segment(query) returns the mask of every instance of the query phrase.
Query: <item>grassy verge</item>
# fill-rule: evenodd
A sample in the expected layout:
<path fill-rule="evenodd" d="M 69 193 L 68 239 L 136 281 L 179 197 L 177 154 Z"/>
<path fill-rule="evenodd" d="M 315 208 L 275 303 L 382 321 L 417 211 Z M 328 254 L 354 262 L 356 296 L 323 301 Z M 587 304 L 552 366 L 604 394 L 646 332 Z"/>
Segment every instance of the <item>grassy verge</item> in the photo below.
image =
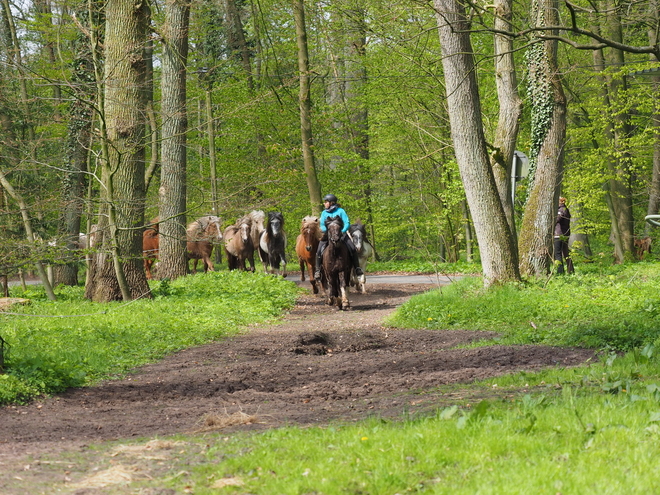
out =
<path fill-rule="evenodd" d="M 182 278 L 172 282 L 154 282 L 152 288 L 156 297 L 152 300 L 140 300 L 129 303 L 96 304 L 83 299 L 83 287 L 59 288 L 58 301 L 54 303 L 47 300 L 39 287 L 30 287 L 27 292 L 14 291 L 14 296 L 31 298 L 32 304 L 16 309 L 20 314 L 0 313 L 0 334 L 11 346 L 6 365 L 7 373 L 0 375 L 0 403 L 24 402 L 41 394 L 51 394 L 73 386 L 80 386 L 104 377 L 125 373 L 132 368 L 158 359 L 168 354 L 184 348 L 205 343 L 239 331 L 247 325 L 277 317 L 284 308 L 293 305 L 298 289 L 291 283 L 280 278 L 240 272 L 218 272 Z"/>
<path fill-rule="evenodd" d="M 656 263 L 637 263 L 606 269 L 599 266 L 590 271 L 571 276 L 555 277 L 545 280 L 494 287 L 485 291 L 479 278 L 465 278 L 447 287 L 412 298 L 388 322 L 395 326 L 414 328 L 488 330 L 502 332 L 500 343 L 514 344 L 535 343 L 563 346 L 577 346 L 626 350 L 655 342 L 660 336 L 660 266 Z"/>

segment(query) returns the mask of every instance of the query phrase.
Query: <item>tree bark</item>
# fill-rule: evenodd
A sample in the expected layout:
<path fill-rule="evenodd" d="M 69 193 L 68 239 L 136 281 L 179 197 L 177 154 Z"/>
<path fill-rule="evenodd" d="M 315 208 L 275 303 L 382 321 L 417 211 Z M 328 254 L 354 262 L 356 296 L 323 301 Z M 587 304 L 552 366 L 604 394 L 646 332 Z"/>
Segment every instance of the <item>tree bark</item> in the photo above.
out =
<path fill-rule="evenodd" d="M 188 268 L 186 253 L 186 171 L 187 167 L 186 152 L 187 117 L 186 100 L 186 69 L 188 50 L 188 32 L 190 5 L 187 0 L 168 0 L 166 4 L 166 16 L 165 20 L 162 83 L 162 152 L 161 179 L 159 193 L 159 213 L 161 221 L 159 232 L 159 277 L 174 279 L 187 274 Z"/>
<path fill-rule="evenodd" d="M 311 110 L 310 81 L 309 61 L 304 6 L 304 0 L 293 0 L 293 6 L 298 53 L 299 95 L 299 102 L 301 129 L 301 135 L 303 162 L 309 194 L 312 214 L 319 216 L 321 212 L 321 187 L 317 175 L 314 155 Z"/>
<path fill-rule="evenodd" d="M 98 254 L 94 256 L 95 267 L 94 275 L 86 289 L 87 296 L 97 302 L 132 299 L 150 295 L 142 261 L 142 226 L 144 222 L 145 180 L 144 118 L 145 112 L 144 95 L 145 73 L 144 47 L 146 40 L 146 25 L 147 15 L 146 4 L 129 0 L 111 0 L 106 3 L 105 59 L 105 87 L 103 103 L 107 156 L 103 178 L 104 193 L 102 210 L 99 216 L 99 226 L 103 243 Z"/>
<path fill-rule="evenodd" d="M 520 263 L 520 270 L 523 275 L 538 276 L 547 274 L 551 260 L 554 222 L 556 217 L 557 204 L 563 171 L 563 159 L 566 130 L 566 101 L 557 65 L 557 40 L 536 41 L 530 48 L 528 58 L 530 93 L 532 108 L 532 149 L 530 155 L 533 173 L 522 222 L 519 241 Z M 531 13 L 538 27 L 557 25 L 557 0 L 538 0 L 538 8 Z"/>
<path fill-rule="evenodd" d="M 469 23 L 465 13 L 465 6 L 457 0 L 434 0 L 442 52 L 448 109 L 453 144 L 469 208 L 473 219 L 475 232 L 479 246 L 485 286 L 489 286 L 495 283 L 519 279 L 517 254 L 512 234 L 506 219 L 487 152 L 481 117 L 481 110 L 472 48 L 469 33 Z"/>
<path fill-rule="evenodd" d="M 610 174 L 608 188 L 611 201 L 612 218 L 617 224 L 617 228 L 612 230 L 616 237 L 621 236 L 615 242 L 621 245 L 622 252 L 615 251 L 615 260 L 620 263 L 624 261 L 626 255 L 633 256 L 634 250 L 634 224 L 632 191 L 629 177 L 630 155 L 627 141 L 630 133 L 629 114 L 624 111 L 618 111 L 615 104 L 620 97 L 620 93 L 627 90 L 626 80 L 622 77 L 605 74 L 604 79 L 604 89 L 607 93 L 608 102 L 612 107 L 612 118 L 606 132 L 608 139 L 612 146 L 607 158 L 607 164 Z M 616 0 L 608 0 L 605 30 L 609 38 L 619 42 L 623 39 L 621 20 Z M 625 63 L 624 52 L 613 48 L 607 48 L 604 53 L 606 66 L 623 67 Z"/>
<path fill-rule="evenodd" d="M 652 180 L 649 192 L 649 201 L 647 209 L 647 215 L 656 215 L 660 210 L 660 106 L 657 101 L 660 100 L 660 76 L 653 76 L 652 83 L 655 89 L 653 93 L 656 100 L 654 107 L 655 111 L 652 115 L 652 119 L 654 131 L 654 148 L 653 159 Z M 658 44 L 658 32 L 652 28 L 653 25 L 657 26 L 659 21 L 660 16 L 658 11 L 660 7 L 658 0 L 649 0 L 649 15 L 654 21 L 649 28 L 648 35 L 649 45 L 654 46 Z M 650 235 L 654 227 L 650 223 L 646 223 L 645 228 L 645 235 Z M 651 61 L 659 61 L 655 55 L 650 56 Z"/>
<path fill-rule="evenodd" d="M 495 19 L 494 26 L 496 33 L 494 38 L 496 83 L 499 105 L 499 118 L 493 145 L 495 150 L 491 155 L 491 164 L 500 197 L 509 226 L 515 238 L 516 233 L 511 181 L 513 160 L 519 128 L 519 123 L 522 112 L 522 101 L 518 93 L 518 84 L 514 60 L 514 52 L 513 39 L 509 36 L 499 33 L 512 31 L 512 0 L 495 0 L 494 4 L 495 12 Z"/>
<path fill-rule="evenodd" d="M 63 180 L 62 198 L 63 202 L 59 224 L 59 237 L 65 241 L 67 250 L 78 250 L 79 233 L 81 232 L 81 217 L 83 213 L 87 181 L 86 176 L 93 115 L 93 105 L 95 100 L 94 75 L 94 64 L 90 39 L 81 32 L 74 41 L 75 59 L 71 88 L 74 98 L 69 110 L 67 158 L 65 174 Z M 55 266 L 55 284 L 74 286 L 78 284 L 78 261 Z M 77 19 L 88 19 L 87 9 L 77 13 Z"/>

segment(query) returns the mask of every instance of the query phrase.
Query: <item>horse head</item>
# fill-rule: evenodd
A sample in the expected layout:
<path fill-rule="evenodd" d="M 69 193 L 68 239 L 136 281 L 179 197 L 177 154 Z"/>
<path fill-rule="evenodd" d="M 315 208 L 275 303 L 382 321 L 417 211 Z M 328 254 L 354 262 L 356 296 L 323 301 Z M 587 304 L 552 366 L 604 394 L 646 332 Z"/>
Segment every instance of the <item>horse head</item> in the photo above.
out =
<path fill-rule="evenodd" d="M 332 218 L 327 218 L 325 222 L 326 227 L 329 240 L 334 244 L 340 241 L 342 236 L 342 230 L 344 225 L 342 219 L 339 217 Z"/>
<path fill-rule="evenodd" d="M 349 229 L 349 233 L 352 239 L 356 249 L 359 254 L 362 251 L 364 242 L 368 242 L 366 235 L 366 230 L 363 224 L 359 220 L 357 222 L 351 225 Z"/>
<path fill-rule="evenodd" d="M 221 226 L 221 219 L 217 216 L 208 216 L 207 218 L 208 222 L 205 230 L 208 236 L 210 241 L 215 242 L 222 242 L 223 238 Z"/>
<path fill-rule="evenodd" d="M 279 212 L 268 212 L 268 228 L 270 235 L 275 236 L 279 235 L 283 228 L 284 220 L 283 215 Z"/>
<path fill-rule="evenodd" d="M 237 224 L 238 230 L 242 239 L 243 243 L 246 243 L 250 240 L 251 236 L 252 222 L 249 216 L 246 216 L 239 220 Z"/>
<path fill-rule="evenodd" d="M 355 246 L 357 252 L 360 252 L 362 248 L 363 244 L 363 236 L 361 231 L 359 230 L 355 230 L 355 231 L 351 233 L 351 237 Z"/>
<path fill-rule="evenodd" d="M 319 218 L 316 216 L 309 216 L 309 215 L 302 218 L 300 232 L 305 244 L 305 251 L 311 252 L 315 243 L 317 243 L 321 236 L 319 224 Z"/>

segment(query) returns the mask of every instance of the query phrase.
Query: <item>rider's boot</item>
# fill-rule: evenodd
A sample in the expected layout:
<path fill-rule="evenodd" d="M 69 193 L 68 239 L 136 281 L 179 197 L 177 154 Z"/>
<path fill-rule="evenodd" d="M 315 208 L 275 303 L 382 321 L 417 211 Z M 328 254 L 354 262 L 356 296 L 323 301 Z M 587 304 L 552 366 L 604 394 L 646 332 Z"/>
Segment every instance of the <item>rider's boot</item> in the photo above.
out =
<path fill-rule="evenodd" d="M 321 278 L 321 272 L 322 256 L 322 252 L 320 248 L 317 252 L 316 259 L 316 265 L 314 275 L 314 279 L 316 280 L 320 280 Z"/>

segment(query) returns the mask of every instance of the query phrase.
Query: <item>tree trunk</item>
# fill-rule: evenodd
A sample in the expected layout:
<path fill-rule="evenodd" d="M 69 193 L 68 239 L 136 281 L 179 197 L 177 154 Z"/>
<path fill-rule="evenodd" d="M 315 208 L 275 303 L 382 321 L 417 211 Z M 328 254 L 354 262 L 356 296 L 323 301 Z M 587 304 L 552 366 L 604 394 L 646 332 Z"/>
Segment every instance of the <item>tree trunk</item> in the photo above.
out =
<path fill-rule="evenodd" d="M 79 249 L 78 243 L 86 190 L 86 175 L 93 114 L 92 106 L 95 99 L 94 76 L 94 69 L 90 41 L 82 32 L 74 39 L 75 63 L 71 88 L 74 98 L 69 110 L 68 138 L 66 172 L 63 178 L 62 198 L 63 202 L 59 225 L 59 238 L 65 240 L 67 250 Z M 55 284 L 74 286 L 78 284 L 78 261 L 55 266 Z M 78 19 L 88 19 L 87 10 L 77 13 Z"/>
<path fill-rule="evenodd" d="M 304 5 L 304 0 L 293 0 L 293 7 L 297 41 L 298 55 L 299 89 L 299 102 L 301 129 L 301 135 L 303 162 L 309 194 L 312 214 L 319 216 L 321 212 L 321 187 L 317 175 L 313 147 L 313 141 L 311 111 L 310 80 L 309 63 Z"/>
<path fill-rule="evenodd" d="M 145 179 L 144 119 L 145 111 L 144 96 L 145 72 L 144 48 L 146 40 L 146 25 L 147 15 L 146 4 L 125 0 L 110 0 L 106 5 L 105 60 L 105 88 L 103 102 L 105 142 L 107 161 L 103 175 L 104 203 L 99 219 L 103 244 L 94 258 L 94 275 L 86 289 L 86 296 L 97 302 L 103 302 L 149 296 L 149 290 L 142 262 L 142 227 L 144 223 Z"/>
<path fill-rule="evenodd" d="M 566 101 L 557 65 L 557 40 L 536 41 L 530 48 L 528 53 L 529 83 L 529 90 L 532 107 L 532 148 L 530 153 L 531 169 L 533 173 L 522 222 L 519 243 L 520 260 L 521 264 L 520 269 L 523 275 L 541 276 L 547 274 L 550 266 L 553 240 L 553 232 L 557 208 L 557 201 L 563 173 L 563 158 L 566 130 Z M 531 14 L 538 27 L 558 24 L 557 11 L 557 0 L 543 0 L 538 2 L 538 9 Z"/>
<path fill-rule="evenodd" d="M 513 237 L 505 216 L 486 148 L 472 47 L 469 34 L 469 23 L 466 17 L 464 5 L 456 0 L 434 0 L 441 46 L 451 132 L 455 153 L 479 245 L 485 286 L 489 286 L 494 283 L 519 279 L 517 254 Z"/>
<path fill-rule="evenodd" d="M 162 153 L 161 178 L 159 194 L 160 235 L 159 256 L 160 260 L 159 277 L 174 279 L 187 274 L 188 268 L 186 253 L 186 144 L 187 122 L 186 97 L 186 67 L 188 51 L 188 31 L 190 4 L 184 0 L 168 0 L 166 4 L 162 81 Z"/>
<path fill-rule="evenodd" d="M 515 239 L 516 234 L 511 180 L 513 159 L 518 133 L 520 119 L 522 112 L 522 101 L 518 93 L 518 85 L 514 60 L 514 49 L 512 37 L 497 32 L 508 32 L 512 31 L 511 21 L 513 0 L 495 0 L 495 19 L 494 26 L 496 33 L 494 38 L 496 82 L 499 105 L 499 118 L 493 145 L 495 150 L 491 157 L 491 165 L 507 221 Z"/>
<path fill-rule="evenodd" d="M 660 76 L 653 76 L 652 81 L 654 89 L 653 94 L 656 100 L 652 117 L 655 138 L 654 139 L 654 145 L 652 180 L 649 193 L 649 201 L 647 211 L 647 215 L 656 215 L 660 210 L 660 105 L 657 103 L 660 98 Z M 649 0 L 649 17 L 654 20 L 654 25 L 657 26 L 660 16 L 658 12 L 660 6 L 657 0 Z M 654 46 L 658 44 L 658 37 L 659 33 L 650 26 L 648 32 L 649 45 Z M 646 223 L 645 228 L 645 234 L 650 236 L 653 227 L 650 223 Z M 651 54 L 651 61 L 658 61 L 657 57 Z"/>
<path fill-rule="evenodd" d="M 610 177 L 608 187 L 610 197 L 611 217 L 618 224 L 613 231 L 615 235 L 615 245 L 619 244 L 622 251 L 615 250 L 615 262 L 622 263 L 627 255 L 632 256 L 634 252 L 634 230 L 633 201 L 629 175 L 630 157 L 628 139 L 630 132 L 629 116 L 627 112 L 618 110 L 619 105 L 616 104 L 620 97 L 620 93 L 627 91 L 626 79 L 607 73 L 603 78 L 605 92 L 607 96 L 608 108 L 611 112 L 610 124 L 606 130 L 606 135 L 611 146 L 606 159 Z M 605 28 L 607 37 L 621 43 L 623 37 L 621 21 L 615 0 L 608 0 L 608 12 Z M 623 67 L 625 63 L 623 51 L 611 48 L 607 48 L 604 52 L 604 58 L 605 66 L 614 67 Z"/>

